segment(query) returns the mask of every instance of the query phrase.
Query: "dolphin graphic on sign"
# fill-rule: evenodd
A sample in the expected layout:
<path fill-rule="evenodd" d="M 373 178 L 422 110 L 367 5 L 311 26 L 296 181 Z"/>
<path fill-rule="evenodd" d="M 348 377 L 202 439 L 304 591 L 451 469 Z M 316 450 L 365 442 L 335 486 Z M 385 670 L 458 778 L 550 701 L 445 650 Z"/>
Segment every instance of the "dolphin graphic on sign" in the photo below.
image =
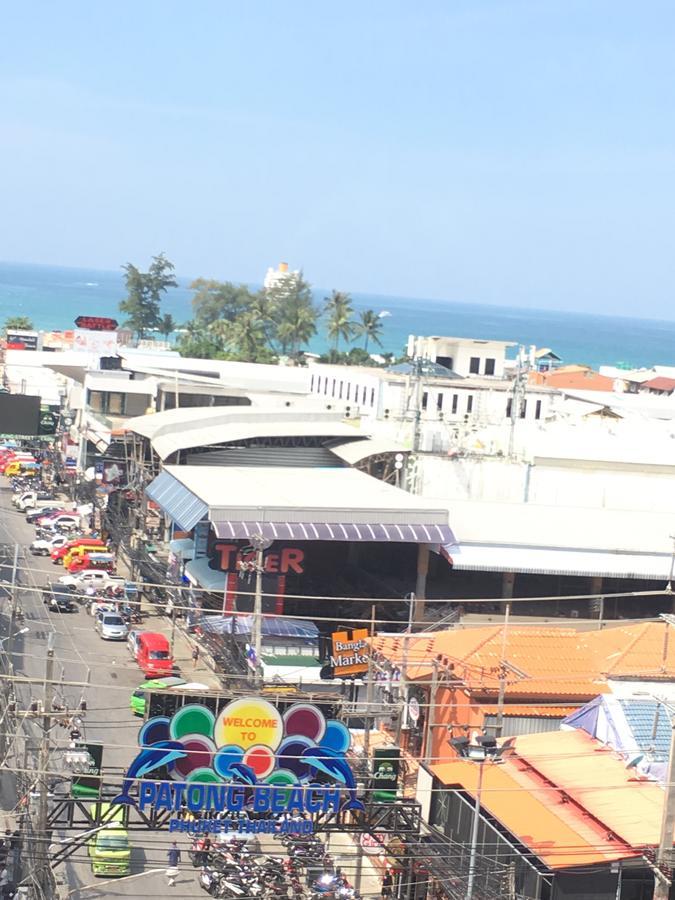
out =
<path fill-rule="evenodd" d="M 129 766 L 122 787 L 122 792 L 112 800 L 112 804 L 125 804 L 136 805 L 129 793 L 133 786 L 135 780 L 170 763 L 175 760 L 186 757 L 187 753 L 182 744 L 176 741 L 163 741 L 141 751 Z"/>

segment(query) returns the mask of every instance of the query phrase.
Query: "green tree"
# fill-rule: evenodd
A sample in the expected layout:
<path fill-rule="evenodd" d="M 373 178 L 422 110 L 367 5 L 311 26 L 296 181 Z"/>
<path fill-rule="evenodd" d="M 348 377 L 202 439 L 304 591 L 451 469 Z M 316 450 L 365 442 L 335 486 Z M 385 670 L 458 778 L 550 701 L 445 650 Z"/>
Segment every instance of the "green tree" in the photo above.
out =
<path fill-rule="evenodd" d="M 169 287 L 177 287 L 177 282 L 174 275 L 175 267 L 161 252 L 158 256 L 154 256 L 148 272 L 142 272 L 130 262 L 123 266 L 127 296 L 119 305 L 120 311 L 127 315 L 126 324 L 142 339 L 148 331 L 158 329 L 160 322 L 160 303 L 163 295 Z"/>
<path fill-rule="evenodd" d="M 182 328 L 177 341 L 177 348 L 181 356 L 205 359 L 219 358 L 224 355 L 223 340 L 193 320 L 191 320 Z"/>
<path fill-rule="evenodd" d="M 250 362 L 265 362 L 270 361 L 272 355 L 268 343 L 264 322 L 255 311 L 246 311 L 238 316 L 232 323 L 218 322 L 211 327 L 223 333 L 225 345 L 239 359 Z"/>
<path fill-rule="evenodd" d="M 4 324 L 5 333 L 8 330 L 34 330 L 34 325 L 31 319 L 26 316 L 19 315 L 17 316 L 11 316 L 7 318 Z"/>
<path fill-rule="evenodd" d="M 167 338 L 175 331 L 177 330 L 177 324 L 170 313 L 166 313 L 161 318 L 157 330 L 160 334 Z"/>
<path fill-rule="evenodd" d="M 297 356 L 302 345 L 307 344 L 317 330 L 319 311 L 314 304 L 311 285 L 305 280 L 302 273 L 292 273 L 280 281 L 273 287 L 263 292 L 263 296 L 258 302 L 263 304 L 264 311 L 262 317 L 264 322 L 268 323 L 266 329 L 269 345 L 273 350 L 276 343 L 282 354 Z"/>
<path fill-rule="evenodd" d="M 371 309 L 360 311 L 359 319 L 354 328 L 355 334 L 364 337 L 364 350 L 368 351 L 368 345 L 371 340 L 375 342 L 378 346 L 383 346 L 380 339 L 383 329 L 383 325 L 380 316 Z"/>
<path fill-rule="evenodd" d="M 190 284 L 190 289 L 195 292 L 192 301 L 192 305 L 195 319 L 204 324 L 208 325 L 220 319 L 224 319 L 231 322 L 252 306 L 255 295 L 244 285 L 237 285 L 230 282 L 221 282 L 202 278 L 198 278 Z"/>
<path fill-rule="evenodd" d="M 328 336 L 333 342 L 333 349 L 338 350 L 340 338 L 348 342 L 354 337 L 353 309 L 350 297 L 348 293 L 333 290 L 330 297 L 324 299 L 324 310 L 328 317 Z"/>

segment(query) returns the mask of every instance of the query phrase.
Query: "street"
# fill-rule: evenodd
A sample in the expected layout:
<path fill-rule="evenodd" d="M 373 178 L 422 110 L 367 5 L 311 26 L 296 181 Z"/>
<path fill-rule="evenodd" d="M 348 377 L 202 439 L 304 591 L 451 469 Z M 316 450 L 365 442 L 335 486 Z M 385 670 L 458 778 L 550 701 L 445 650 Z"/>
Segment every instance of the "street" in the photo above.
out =
<path fill-rule="evenodd" d="M 57 613 L 49 611 L 38 591 L 30 590 L 57 578 L 64 572 L 47 558 L 30 556 L 27 549 L 34 536 L 34 529 L 11 504 L 11 492 L 4 477 L 0 491 L 0 542 L 9 545 L 20 544 L 18 602 L 24 613 L 25 623 L 15 623 L 15 632 L 27 627 L 28 633 L 16 635 L 11 643 L 16 675 L 44 680 L 48 635 L 54 633 L 54 659 L 55 699 L 58 704 L 77 711 L 81 700 L 86 700 L 86 712 L 77 714 L 83 718 L 82 738 L 105 744 L 103 763 L 106 770 L 124 771 L 136 753 L 136 737 L 140 722 L 129 710 L 129 695 L 145 679 L 123 642 L 103 641 L 94 630 L 92 618 L 81 607 L 74 613 Z M 168 891 L 165 873 L 168 835 L 162 832 L 130 831 L 129 836 L 132 847 L 132 874 L 140 876 L 116 882 L 93 877 L 86 849 L 82 846 L 56 871 L 57 881 L 63 881 L 61 896 L 83 898 L 124 896 L 160 897 Z M 50 772 L 67 771 L 63 755 L 69 740 L 69 731 L 56 723 L 51 730 Z M 184 851 L 177 887 L 172 889 L 176 896 L 203 896 L 197 884 L 193 867 Z M 16 801 L 14 783 L 3 766 L 2 801 L 6 827 L 14 827 L 9 813 Z M 28 710 L 32 699 L 43 697 L 42 683 L 30 685 L 18 685 L 15 692 L 19 711 Z M 23 721 L 24 733 L 29 733 L 36 749 L 42 733 L 37 721 Z M 3 599 L 3 636 L 7 634 L 9 600 Z M 13 755 L 10 746 L 9 767 L 24 767 L 24 760 Z M 53 844 L 73 836 L 74 832 L 52 835 Z M 3 565 L 2 580 L 11 580 L 11 569 Z M 71 682 L 88 683 L 87 687 L 73 686 Z M 28 759 L 36 760 L 38 755 L 28 753 Z M 187 850 L 187 841 L 184 837 L 181 849 Z M 20 711 L 15 720 L 21 729 Z M 23 752 L 20 739 L 14 746 Z"/>

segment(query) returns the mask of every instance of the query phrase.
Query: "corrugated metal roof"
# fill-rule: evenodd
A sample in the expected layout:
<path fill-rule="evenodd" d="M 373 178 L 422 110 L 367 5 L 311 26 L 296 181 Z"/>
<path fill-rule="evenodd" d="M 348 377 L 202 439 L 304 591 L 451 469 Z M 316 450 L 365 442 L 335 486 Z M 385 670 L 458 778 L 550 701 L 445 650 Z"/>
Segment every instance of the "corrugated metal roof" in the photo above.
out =
<path fill-rule="evenodd" d="M 671 559 L 670 554 L 626 553 L 607 550 L 579 550 L 559 548 L 529 547 L 510 545 L 498 546 L 486 544 L 469 544 L 463 543 L 459 546 L 450 546 L 445 548 L 456 570 L 504 572 L 639 579 L 667 581 Z"/>
<path fill-rule="evenodd" d="M 260 525 L 267 523 L 348 525 L 365 526 L 426 526 L 429 530 L 428 542 L 441 543 L 440 534 L 453 535 L 448 525 L 448 508 L 437 502 L 408 493 L 352 468 L 340 467 L 321 469 L 310 468 L 175 466 L 167 466 L 164 471 L 181 483 L 193 494 L 207 504 L 211 521 L 215 523 L 253 523 Z"/>
<path fill-rule="evenodd" d="M 181 408 L 129 419 L 127 429 L 151 440 L 154 449 L 162 460 L 179 450 L 229 443 L 255 438 L 276 437 L 353 437 L 364 436 L 357 422 L 344 420 L 341 413 L 300 410 L 281 410 L 277 407 L 266 409 L 236 406 L 232 407 L 198 408 L 190 409 Z"/>
<path fill-rule="evenodd" d="M 385 453 L 397 453 L 406 454 L 411 452 L 410 448 L 389 439 L 376 437 L 358 440 L 336 441 L 328 445 L 328 449 L 338 457 L 351 465 L 372 456 Z"/>
<path fill-rule="evenodd" d="M 166 471 L 159 474 L 145 489 L 147 496 L 158 504 L 167 515 L 185 531 L 189 531 L 208 513 L 208 505 L 190 491 L 179 481 Z"/>
<path fill-rule="evenodd" d="M 289 637 L 315 641 L 319 635 L 319 630 L 313 622 L 304 620 L 291 620 L 276 616 L 265 615 L 262 619 L 261 631 L 263 636 L 274 637 Z M 204 616 L 200 621 L 200 627 L 205 631 L 216 633 L 238 634 L 243 635 L 252 633 L 253 615 L 230 615 L 228 616 Z"/>

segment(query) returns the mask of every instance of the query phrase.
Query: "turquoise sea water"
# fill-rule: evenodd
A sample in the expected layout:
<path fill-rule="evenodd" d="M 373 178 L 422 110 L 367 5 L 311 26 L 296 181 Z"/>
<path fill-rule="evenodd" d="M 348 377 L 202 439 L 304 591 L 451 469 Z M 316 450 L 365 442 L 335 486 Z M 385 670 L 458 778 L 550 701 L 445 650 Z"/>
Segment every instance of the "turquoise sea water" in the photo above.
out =
<path fill-rule="evenodd" d="M 410 333 L 496 339 L 552 347 L 564 361 L 594 365 L 625 363 L 635 366 L 675 365 L 675 322 L 591 315 L 577 313 L 479 305 L 475 304 L 351 293 L 355 308 L 369 308 L 390 313 L 384 319 L 383 349 L 401 353 Z M 36 327 L 43 329 L 71 329 L 77 315 L 101 315 L 119 317 L 118 304 L 124 293 L 122 272 L 4 263 L 0 263 L 0 324 L 10 315 L 24 314 L 31 317 Z M 163 304 L 163 311 L 171 313 L 180 324 L 191 317 L 189 278 L 180 279 L 180 287 L 169 292 Z M 320 352 L 327 347 L 323 335 L 317 335 L 311 348 Z M 330 291 L 316 290 L 318 302 Z"/>

